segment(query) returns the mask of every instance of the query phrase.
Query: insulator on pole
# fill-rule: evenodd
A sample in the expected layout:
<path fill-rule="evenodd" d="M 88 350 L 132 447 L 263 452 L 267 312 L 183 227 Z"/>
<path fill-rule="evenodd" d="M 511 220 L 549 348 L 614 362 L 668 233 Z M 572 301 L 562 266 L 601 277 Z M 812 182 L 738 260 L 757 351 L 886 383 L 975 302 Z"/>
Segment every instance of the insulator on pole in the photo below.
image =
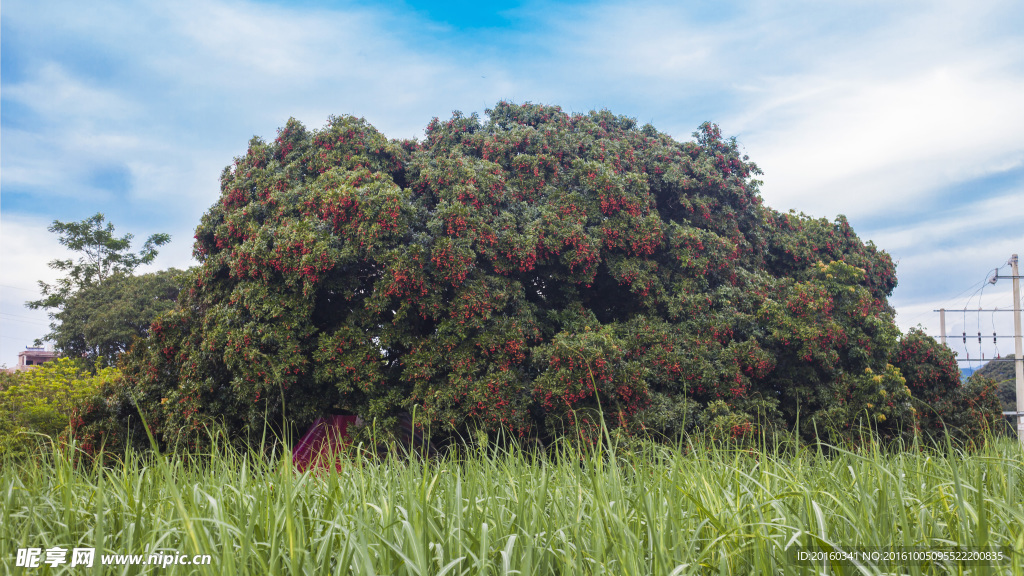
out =
<path fill-rule="evenodd" d="M 963 343 L 966 344 L 966 332 L 963 332 L 962 335 L 963 339 Z"/>

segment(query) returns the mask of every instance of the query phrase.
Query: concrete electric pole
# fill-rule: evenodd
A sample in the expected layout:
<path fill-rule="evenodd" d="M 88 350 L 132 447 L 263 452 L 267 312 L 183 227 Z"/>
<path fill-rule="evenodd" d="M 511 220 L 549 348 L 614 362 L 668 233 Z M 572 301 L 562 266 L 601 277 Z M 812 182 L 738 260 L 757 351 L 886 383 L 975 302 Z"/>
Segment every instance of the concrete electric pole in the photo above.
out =
<path fill-rule="evenodd" d="M 1018 437 L 1024 448 L 1024 342 L 1022 342 L 1021 299 L 1020 286 L 1020 275 L 1017 254 L 1013 254 L 1010 260 L 1013 292 L 1015 356 L 1016 396 L 1017 425 Z"/>

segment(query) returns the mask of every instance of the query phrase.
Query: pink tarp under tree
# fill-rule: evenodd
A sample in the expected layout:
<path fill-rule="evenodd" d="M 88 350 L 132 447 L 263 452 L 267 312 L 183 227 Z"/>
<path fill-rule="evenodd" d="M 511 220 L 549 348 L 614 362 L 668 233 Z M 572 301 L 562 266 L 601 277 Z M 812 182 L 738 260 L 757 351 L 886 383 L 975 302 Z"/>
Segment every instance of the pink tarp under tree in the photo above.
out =
<path fill-rule="evenodd" d="M 358 416 L 346 416 L 332 415 L 317 419 L 298 443 L 293 451 L 293 463 L 299 470 L 304 471 L 314 466 L 321 465 L 332 462 L 337 458 L 336 452 L 349 443 L 348 427 L 357 422 Z"/>

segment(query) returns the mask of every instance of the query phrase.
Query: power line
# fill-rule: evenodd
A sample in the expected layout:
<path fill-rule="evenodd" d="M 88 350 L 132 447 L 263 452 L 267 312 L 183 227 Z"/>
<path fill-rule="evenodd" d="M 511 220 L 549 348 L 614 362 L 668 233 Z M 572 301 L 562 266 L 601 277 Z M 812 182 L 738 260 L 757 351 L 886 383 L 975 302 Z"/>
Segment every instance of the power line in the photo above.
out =
<path fill-rule="evenodd" d="M 998 338 L 1013 341 L 1014 336 L 997 334 L 1001 328 L 997 328 L 996 313 L 1014 312 L 1013 301 L 1010 308 L 984 308 L 984 294 L 988 284 L 994 284 L 1000 279 L 1011 277 L 1002 274 L 1003 270 L 1011 264 L 1009 260 L 987 273 L 984 281 L 973 284 L 949 300 L 957 301 L 964 295 L 970 293 L 962 307 L 954 306 L 932 311 L 940 313 L 941 334 L 937 336 L 942 342 L 955 350 L 962 351 L 967 357 L 956 360 L 959 362 L 980 363 L 991 361 L 1000 357 Z M 960 313 L 960 322 L 963 329 L 960 333 L 945 334 L 945 317 L 948 312 Z M 968 313 L 972 313 L 972 319 L 976 325 L 977 343 L 973 344 L 974 332 L 970 335 L 972 342 L 968 343 L 968 335 L 967 326 L 971 323 L 968 319 Z M 983 312 L 989 315 L 991 331 L 988 335 L 982 335 L 981 329 Z M 986 347 L 995 352 L 987 359 Z M 992 337 L 992 343 L 986 344 L 983 338 Z M 977 296 L 977 309 L 971 306 Z M 1015 272 L 1011 269 L 1011 275 Z M 962 339 L 962 343 L 956 341 Z"/>
<path fill-rule="evenodd" d="M 1003 335 L 979 333 L 968 333 L 964 332 L 960 334 L 945 334 L 946 338 L 950 338 L 954 339 L 961 338 L 975 338 L 979 337 L 986 338 L 1013 338 L 1013 335 Z M 937 338 L 943 336 L 941 335 L 933 335 L 930 337 Z"/>
<path fill-rule="evenodd" d="M 49 324 L 30 320 L 26 320 L 6 314 L 0 313 L 0 316 L 8 316 L 7 318 L 3 318 L 4 321 L 11 321 L 37 325 L 42 326 L 49 326 Z"/>
<path fill-rule="evenodd" d="M 9 285 L 4 284 L 0 284 L 0 287 L 18 290 L 27 292 L 31 292 L 34 293 L 38 291 L 38 287 L 37 289 L 28 289 L 20 287 Z"/>
<path fill-rule="evenodd" d="M 996 308 L 992 309 L 983 309 L 979 308 L 978 310 L 970 309 L 966 309 L 963 311 L 972 312 L 976 311 L 981 312 L 1013 312 L 1013 309 Z M 932 312 L 939 312 L 943 311 L 948 312 L 953 312 L 960 311 L 957 309 L 936 309 Z"/>

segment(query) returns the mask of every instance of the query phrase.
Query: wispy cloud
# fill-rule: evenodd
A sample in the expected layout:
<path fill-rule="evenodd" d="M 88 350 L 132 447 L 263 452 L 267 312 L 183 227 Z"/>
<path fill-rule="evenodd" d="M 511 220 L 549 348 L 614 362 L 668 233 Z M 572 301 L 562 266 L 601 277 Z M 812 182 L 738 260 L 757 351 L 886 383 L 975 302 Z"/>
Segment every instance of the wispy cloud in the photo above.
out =
<path fill-rule="evenodd" d="M 1014 134 L 1024 129 L 1024 110 L 1015 104 L 1024 90 L 1024 77 L 1008 77 L 1005 70 L 987 70 L 987 66 L 960 65 L 923 70 L 904 79 L 875 83 L 858 80 L 803 80 L 821 85 L 820 90 L 807 90 L 805 98 L 776 98 L 757 120 L 750 120 L 746 142 L 757 154 L 768 176 L 765 195 L 781 204 L 821 214 L 841 211 L 857 217 L 887 210 L 913 211 L 929 201 L 929 193 L 937 188 L 982 177 L 1017 166 L 1024 160 L 1024 146 Z M 787 117 L 786 125 L 765 126 L 765 119 Z"/>
<path fill-rule="evenodd" d="M 985 237 L 997 230 L 1007 234 L 1000 240 L 1011 242 L 1024 242 L 1024 186 L 1008 194 L 978 201 L 971 206 L 972 215 L 965 216 L 959 209 L 937 213 L 934 218 L 923 220 L 911 220 L 902 225 L 882 229 L 872 234 L 874 241 L 890 250 L 915 253 L 930 252 L 929 248 L 938 245 L 959 245 L 962 238 Z"/>

